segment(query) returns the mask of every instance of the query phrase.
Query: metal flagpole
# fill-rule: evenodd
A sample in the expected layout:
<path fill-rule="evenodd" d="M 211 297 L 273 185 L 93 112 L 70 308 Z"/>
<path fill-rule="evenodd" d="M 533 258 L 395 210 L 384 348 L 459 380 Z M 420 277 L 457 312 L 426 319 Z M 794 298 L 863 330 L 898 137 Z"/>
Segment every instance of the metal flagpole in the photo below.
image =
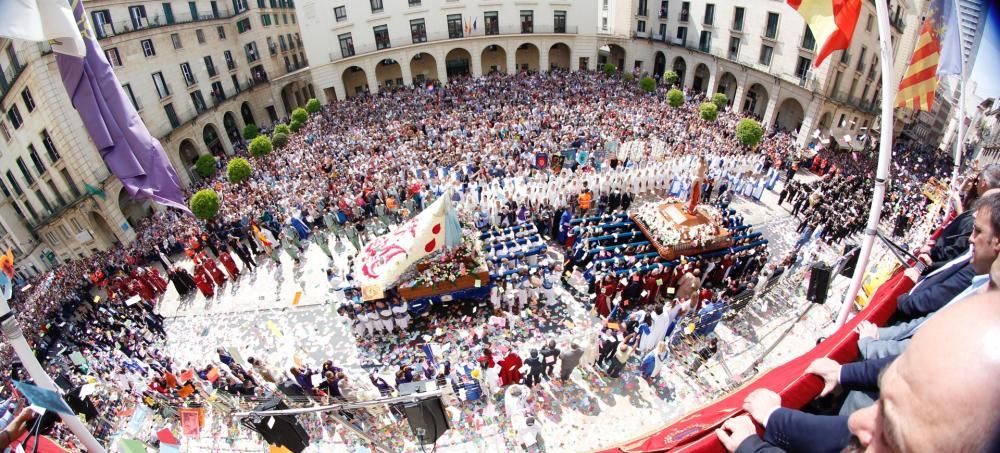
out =
<path fill-rule="evenodd" d="M 959 93 L 958 125 L 954 155 L 954 166 L 953 171 L 944 218 L 946 219 L 952 214 L 952 205 L 950 197 L 952 193 L 958 193 L 961 189 L 959 180 L 962 155 L 964 150 L 965 120 L 965 110 L 966 68 L 964 52 L 960 52 L 959 59 L 961 66 L 959 77 Z M 958 0 L 953 0 L 954 15 L 959 15 L 959 10 Z"/>
<path fill-rule="evenodd" d="M 0 296 L 0 329 L 36 385 L 61 394 L 60 390 L 41 365 L 25 339 L 22 331 L 14 317 L 14 313 L 10 310 L 7 300 Z M 74 415 L 60 414 L 62 421 L 76 436 L 84 445 L 87 451 L 93 453 L 104 453 L 105 449 L 89 431 L 81 419 Z"/>
<path fill-rule="evenodd" d="M 867 269 L 883 207 L 889 168 L 892 155 L 892 139 L 894 112 L 893 105 L 897 89 L 892 70 L 893 59 L 888 6 L 885 1 L 875 1 L 878 23 L 883 90 L 881 104 L 881 119 L 879 156 L 872 202 L 858 263 L 853 275 L 851 284 L 846 294 L 834 327 L 838 328 L 846 322 L 856 296 L 862 285 Z"/>

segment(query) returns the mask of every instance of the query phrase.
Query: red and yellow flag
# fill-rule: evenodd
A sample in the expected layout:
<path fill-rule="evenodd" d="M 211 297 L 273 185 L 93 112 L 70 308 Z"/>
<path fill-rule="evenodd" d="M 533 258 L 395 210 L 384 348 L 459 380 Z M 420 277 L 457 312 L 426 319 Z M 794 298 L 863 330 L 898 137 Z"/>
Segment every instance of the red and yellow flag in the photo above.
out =
<path fill-rule="evenodd" d="M 895 101 L 897 107 L 902 107 L 928 111 L 932 110 L 935 93 L 938 85 L 937 69 L 940 57 L 940 41 L 935 37 L 930 21 L 925 21 L 923 25 L 911 59 L 900 85 Z"/>
<path fill-rule="evenodd" d="M 861 7 L 861 0 L 787 0 L 788 4 L 798 12 L 805 20 L 817 43 L 819 50 L 813 66 L 818 67 L 832 51 L 847 49 L 852 39 L 859 18 Z"/>
<path fill-rule="evenodd" d="M 959 33 L 958 16 L 951 0 L 934 0 L 929 3 L 913 54 L 902 80 L 895 100 L 896 106 L 928 111 L 933 108 L 935 94 L 939 80 L 938 75 L 962 74 L 964 64 L 960 47 L 961 41 Z"/>

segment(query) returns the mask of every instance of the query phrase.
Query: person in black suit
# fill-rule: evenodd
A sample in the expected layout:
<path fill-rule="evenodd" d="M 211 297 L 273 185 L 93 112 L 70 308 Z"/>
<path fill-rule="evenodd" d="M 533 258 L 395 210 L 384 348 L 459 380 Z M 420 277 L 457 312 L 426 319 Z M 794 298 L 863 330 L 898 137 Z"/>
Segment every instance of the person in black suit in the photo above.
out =
<path fill-rule="evenodd" d="M 993 346 L 984 342 L 984 334 L 1000 331 L 1000 306 L 995 302 L 999 294 L 994 290 L 962 301 L 943 310 L 931 319 L 915 337 L 909 348 L 898 357 L 841 366 L 827 358 L 815 360 L 805 371 L 821 376 L 824 385 L 821 395 L 827 394 L 839 384 L 845 387 L 877 383 L 882 401 L 852 413 L 849 417 L 823 417 L 795 412 L 780 407 L 780 397 L 768 390 L 757 390 L 748 397 L 744 407 L 750 415 L 727 420 L 715 433 L 728 451 L 740 453 L 773 453 L 787 450 L 816 452 L 831 451 L 907 451 L 996 451 L 1000 426 L 1000 390 L 995 381 L 1000 372 L 1000 360 L 996 360 Z M 751 417 L 766 426 L 764 438 L 758 436 Z"/>
<path fill-rule="evenodd" d="M 925 273 L 932 272 L 949 261 L 966 252 L 969 247 L 969 238 L 973 229 L 974 218 L 972 209 L 963 211 L 946 226 L 935 241 L 929 242 L 917 252 L 918 259 L 926 265 Z M 1000 164 L 992 164 L 985 167 L 974 181 L 974 185 L 968 188 L 968 192 L 973 201 L 985 195 L 987 191 L 1000 188 Z"/>
<path fill-rule="evenodd" d="M 914 280 L 915 286 L 907 293 L 900 295 L 897 299 L 897 316 L 906 319 L 910 319 L 928 314 L 938 310 L 969 286 L 976 272 L 969 261 L 971 254 L 966 253 L 954 259 L 935 271 L 921 278 Z M 916 268 L 910 268 L 904 273 L 912 279 L 920 275 Z"/>

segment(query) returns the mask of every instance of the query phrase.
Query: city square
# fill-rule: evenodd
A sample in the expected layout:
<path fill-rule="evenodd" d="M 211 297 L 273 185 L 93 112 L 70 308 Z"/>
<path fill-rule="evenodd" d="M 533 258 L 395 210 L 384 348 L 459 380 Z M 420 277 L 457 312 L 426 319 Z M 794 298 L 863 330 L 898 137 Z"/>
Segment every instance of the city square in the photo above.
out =
<path fill-rule="evenodd" d="M 978 1 L 881 2 L 816 0 L 770 4 L 765 12 L 739 3 L 629 1 L 473 3 L 449 0 L 374 0 L 336 5 L 314 0 L 151 2 L 35 0 L 0 5 L 0 86 L 5 144 L 0 144 L 0 267 L 1 323 L 0 451 L 236 452 L 695 451 L 987 450 L 1000 422 L 990 409 L 1000 396 L 986 386 L 997 366 L 981 348 L 1000 325 L 995 285 L 1000 277 L 1000 94 L 989 76 L 998 42 L 997 7 Z M 964 400 L 977 434 L 962 435 L 963 415 L 930 422 L 926 412 Z M 935 357 L 947 364 L 908 384 Z M 894 422 L 925 428 L 884 436 Z"/>

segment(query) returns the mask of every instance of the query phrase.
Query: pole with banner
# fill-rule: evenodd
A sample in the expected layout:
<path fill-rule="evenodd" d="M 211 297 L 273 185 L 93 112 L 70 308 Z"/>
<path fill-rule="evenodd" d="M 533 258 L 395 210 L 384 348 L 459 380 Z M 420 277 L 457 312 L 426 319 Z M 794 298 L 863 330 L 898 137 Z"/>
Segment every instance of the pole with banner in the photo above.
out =
<path fill-rule="evenodd" d="M 21 329 L 14 317 L 14 313 L 10 310 L 7 298 L 0 294 L 0 329 L 34 382 L 37 386 L 62 394 L 61 390 L 58 388 L 39 362 L 24 337 Z M 72 431 L 85 447 L 86 451 L 93 453 L 104 453 L 105 449 L 89 431 L 81 419 L 75 416 L 59 413 L 63 423 Z"/>
<path fill-rule="evenodd" d="M 960 199 L 961 182 L 959 180 L 962 156 L 964 148 L 965 131 L 965 120 L 966 98 L 965 92 L 966 86 L 966 65 L 964 53 L 960 53 L 959 58 L 961 69 L 959 75 L 959 100 L 957 133 L 954 154 L 954 165 L 948 198 L 945 201 L 946 205 L 944 219 L 948 219 L 952 212 L 953 207 L 951 201 L 951 194 L 958 194 Z M 951 0 L 956 12 L 959 11 L 958 0 Z"/>
<path fill-rule="evenodd" d="M 892 70 L 893 58 L 888 7 L 887 2 L 875 1 L 879 34 L 881 74 L 883 89 L 881 104 L 881 120 L 878 162 L 873 197 L 859 259 L 853 275 L 851 284 L 845 296 L 834 329 L 842 326 L 846 321 L 856 296 L 862 285 L 868 266 L 883 208 L 890 163 L 892 155 L 892 144 L 894 111 L 893 104 L 897 89 Z"/>

